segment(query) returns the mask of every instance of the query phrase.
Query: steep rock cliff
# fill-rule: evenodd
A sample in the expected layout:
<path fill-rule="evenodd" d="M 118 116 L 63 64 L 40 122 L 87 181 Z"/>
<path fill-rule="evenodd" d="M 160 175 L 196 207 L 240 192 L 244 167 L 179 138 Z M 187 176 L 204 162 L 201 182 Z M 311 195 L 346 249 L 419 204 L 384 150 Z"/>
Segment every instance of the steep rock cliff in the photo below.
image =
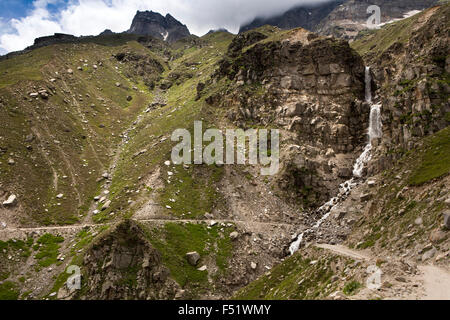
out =
<path fill-rule="evenodd" d="M 295 199 L 302 199 L 306 205 L 318 206 L 336 192 L 338 184 L 352 175 L 352 163 L 366 139 L 365 132 L 369 114 L 369 106 L 363 102 L 364 92 L 364 65 L 362 59 L 343 41 L 320 37 L 303 29 L 281 32 L 276 29 L 264 28 L 239 35 L 230 46 L 227 57 L 221 62 L 217 77 L 227 77 L 235 84 L 222 97 L 212 96 L 207 99 L 212 105 L 220 101 L 221 106 L 228 111 L 228 119 L 240 128 L 247 128 L 271 125 L 281 128 L 285 149 L 281 151 L 282 167 L 278 182 L 280 187 Z"/>

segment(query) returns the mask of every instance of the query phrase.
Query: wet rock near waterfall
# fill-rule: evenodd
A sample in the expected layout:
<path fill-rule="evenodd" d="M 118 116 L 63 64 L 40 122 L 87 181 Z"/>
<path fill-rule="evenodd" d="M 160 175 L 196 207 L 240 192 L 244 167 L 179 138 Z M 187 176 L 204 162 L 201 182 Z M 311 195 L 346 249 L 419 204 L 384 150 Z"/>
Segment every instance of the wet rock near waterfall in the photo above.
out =
<path fill-rule="evenodd" d="M 350 168 L 347 167 L 343 168 L 339 168 L 339 172 L 338 173 L 339 177 L 343 178 L 347 178 L 347 179 L 352 177 L 353 175 L 353 170 Z"/>

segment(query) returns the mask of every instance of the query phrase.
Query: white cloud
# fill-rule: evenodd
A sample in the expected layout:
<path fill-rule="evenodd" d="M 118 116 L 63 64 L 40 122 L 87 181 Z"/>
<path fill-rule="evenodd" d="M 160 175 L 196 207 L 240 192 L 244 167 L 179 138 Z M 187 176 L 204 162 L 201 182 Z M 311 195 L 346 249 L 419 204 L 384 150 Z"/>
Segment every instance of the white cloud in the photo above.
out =
<path fill-rule="evenodd" d="M 201 35 L 212 29 L 224 27 L 233 32 L 237 32 L 241 24 L 250 20 L 257 16 L 266 16 L 276 13 L 280 13 L 298 4 L 305 3 L 311 3 L 326 2 L 331 0 L 280 0 L 276 1 L 268 0 L 73 0 L 65 1 L 65 7 L 58 12 L 51 13 L 48 9 L 48 4 L 61 4 L 64 0 L 34 0 L 33 8 L 26 17 L 19 19 L 13 19 L 8 22 L 8 26 L 4 28 L 0 25 L 3 34 L 0 35 L 0 50 L 12 51 L 21 50 L 28 46 L 33 44 L 35 38 L 61 32 L 76 35 L 95 35 L 106 29 L 110 29 L 115 32 L 121 32 L 128 29 L 137 10 L 153 10 L 164 15 L 169 13 L 177 19 L 186 24 L 192 33 Z"/>

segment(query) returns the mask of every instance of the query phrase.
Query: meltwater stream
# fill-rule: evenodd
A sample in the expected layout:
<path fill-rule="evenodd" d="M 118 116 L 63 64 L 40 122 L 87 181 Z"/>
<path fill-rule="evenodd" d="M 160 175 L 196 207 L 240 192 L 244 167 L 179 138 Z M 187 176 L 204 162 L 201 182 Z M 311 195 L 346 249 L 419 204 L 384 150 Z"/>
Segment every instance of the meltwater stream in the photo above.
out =
<path fill-rule="evenodd" d="M 291 245 L 289 249 L 291 255 L 298 251 L 301 244 L 306 233 L 312 232 L 320 227 L 324 221 L 326 221 L 332 212 L 335 206 L 347 198 L 353 188 L 358 185 L 359 180 L 362 176 L 363 170 L 372 157 L 372 143 L 373 139 L 382 138 L 381 104 L 372 104 L 372 89 L 371 84 L 372 80 L 371 76 L 370 67 L 366 67 L 365 72 L 365 99 L 371 106 L 368 132 L 369 142 L 365 147 L 363 152 L 355 162 L 353 170 L 353 178 L 343 183 L 339 187 L 339 194 L 326 203 L 317 210 L 317 213 L 322 215 L 321 219 L 311 228 L 298 235 L 296 240 Z"/>

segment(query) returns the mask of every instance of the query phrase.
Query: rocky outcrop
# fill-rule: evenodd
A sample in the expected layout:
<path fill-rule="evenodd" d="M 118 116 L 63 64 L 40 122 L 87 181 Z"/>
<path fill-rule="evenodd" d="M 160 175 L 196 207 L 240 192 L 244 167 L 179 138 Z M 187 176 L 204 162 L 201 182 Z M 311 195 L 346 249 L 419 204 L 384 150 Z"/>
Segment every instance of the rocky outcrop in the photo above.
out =
<path fill-rule="evenodd" d="M 219 28 L 217 29 L 212 29 L 207 33 L 204 35 L 208 35 L 213 34 L 219 32 L 231 33 L 225 28 Z"/>
<path fill-rule="evenodd" d="M 138 76 L 143 78 L 145 84 L 151 88 L 154 88 L 155 82 L 159 80 L 160 75 L 164 70 L 162 63 L 158 60 L 148 55 L 141 54 L 128 52 L 120 52 L 115 55 L 115 58 L 122 63 L 127 67 L 125 72 L 128 77 L 134 76 Z"/>
<path fill-rule="evenodd" d="M 221 62 L 217 77 L 226 76 L 235 83 L 235 87 L 227 95 L 220 97 L 213 96 L 206 99 L 210 103 L 220 105 L 228 110 L 228 119 L 239 127 L 248 128 L 252 125 L 278 127 L 286 131 L 285 149 L 281 153 L 282 170 L 279 176 L 279 186 L 295 199 L 302 198 L 307 205 L 318 206 L 337 192 L 337 187 L 351 172 L 352 163 L 366 139 L 365 131 L 367 127 L 370 106 L 363 102 L 364 92 L 364 65 L 362 60 L 349 46 L 347 42 L 328 38 L 322 38 L 303 29 L 297 29 L 289 32 L 283 39 L 259 37 L 258 29 L 237 37 L 229 47 L 228 56 Z M 264 38 L 263 42 L 255 42 L 259 38 Z"/>
<path fill-rule="evenodd" d="M 116 34 L 109 29 L 106 29 L 101 33 L 98 35 L 103 36 L 113 35 Z"/>
<path fill-rule="evenodd" d="M 276 26 L 282 29 L 291 29 L 301 27 L 309 30 L 313 30 L 317 24 L 318 24 L 334 9 L 345 1 L 343 0 L 335 0 L 324 3 L 298 6 L 291 9 L 280 15 L 268 18 L 256 18 L 251 22 L 240 27 L 240 33 L 266 25 Z"/>
<path fill-rule="evenodd" d="M 109 233 L 94 243 L 84 256 L 83 266 L 86 289 L 81 298 L 107 300 L 128 299 L 174 299 L 179 288 L 177 283 L 170 278 L 170 272 L 162 263 L 161 254 L 150 244 L 141 228 L 136 222 L 127 221 L 122 223 Z"/>
<path fill-rule="evenodd" d="M 79 38 L 72 35 L 57 33 L 56 33 L 52 36 L 48 36 L 42 37 L 35 39 L 34 44 L 30 47 L 29 47 L 25 50 L 31 50 L 55 44 L 68 43 L 72 43 L 76 42 Z"/>
<path fill-rule="evenodd" d="M 143 35 L 148 35 L 171 43 L 191 35 L 187 27 L 181 23 L 169 14 L 168 13 L 165 17 L 160 14 L 152 11 L 141 12 L 139 10 L 134 18 L 130 28 L 127 32 L 132 34 Z"/>

